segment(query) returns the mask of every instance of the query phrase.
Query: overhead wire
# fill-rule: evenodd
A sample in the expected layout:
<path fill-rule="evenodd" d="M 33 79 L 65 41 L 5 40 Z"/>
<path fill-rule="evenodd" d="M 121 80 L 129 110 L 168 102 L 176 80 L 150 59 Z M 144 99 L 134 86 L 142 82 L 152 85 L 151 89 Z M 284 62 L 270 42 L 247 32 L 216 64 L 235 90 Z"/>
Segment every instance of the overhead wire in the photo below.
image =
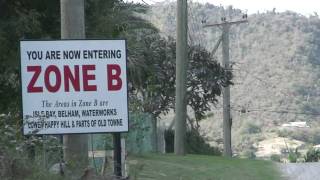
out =
<path fill-rule="evenodd" d="M 194 11 L 196 4 L 191 0 L 190 0 L 188 4 L 188 12 L 189 16 L 187 17 L 190 17 L 188 23 L 190 25 L 190 29 L 191 33 L 190 35 L 193 39 L 193 43 L 194 45 L 198 45 L 204 47 L 204 36 L 202 32 L 201 31 L 202 28 L 200 28 L 201 26 L 200 24 L 201 20 L 199 20 L 198 21 L 197 16 L 196 17 Z M 196 38 L 197 42 L 195 40 Z"/>
<path fill-rule="evenodd" d="M 320 116 L 320 113 L 307 112 L 303 112 L 296 110 L 297 111 L 281 110 L 277 110 L 261 109 L 246 109 L 244 110 L 242 109 L 230 108 L 237 111 L 246 111 L 243 113 L 258 112 L 268 112 L 273 113 L 288 114 L 305 115 Z"/>
<path fill-rule="evenodd" d="M 296 109 L 288 108 L 285 109 L 287 110 L 274 110 L 274 107 L 273 109 L 259 109 L 262 107 L 260 107 L 256 109 L 248 109 L 247 112 L 251 111 L 252 112 L 268 112 L 284 114 L 293 114 L 297 115 L 301 114 L 305 115 L 320 116 L 320 113 L 306 112 L 302 112 Z M 254 75 L 246 70 L 242 69 L 247 72 L 247 75 L 250 74 L 250 76 L 257 80 L 261 82 L 267 87 L 276 88 L 277 86 L 273 84 L 269 83 L 271 82 L 266 81 L 261 78 Z M 278 92 L 288 97 L 293 97 L 291 95 L 287 93 L 280 89 Z M 296 100 L 298 100 L 299 99 L 293 96 Z M 275 107 L 275 108 L 279 108 L 280 107 Z M 238 106 L 242 108 L 244 107 Z M 235 108 L 231 108 L 234 109 L 235 111 Z M 268 107 L 270 108 L 270 106 Z M 237 110 L 239 110 L 238 108 Z"/>
<path fill-rule="evenodd" d="M 246 109 L 246 112 L 264 112 L 275 113 L 284 114 L 305 115 L 320 116 L 320 113 L 311 112 L 307 112 L 299 111 L 299 110 L 287 107 L 286 110 L 281 110 L 267 109 L 255 108 L 257 109 L 252 108 L 250 109 Z M 265 80 L 262 78 L 252 74 L 249 71 L 242 68 L 241 64 L 245 64 L 244 63 L 236 62 L 233 63 L 237 66 L 241 67 L 237 69 L 235 68 L 231 70 L 241 72 L 245 71 L 245 78 L 249 77 L 247 76 L 249 75 L 263 84 L 267 89 L 271 88 L 276 89 L 278 86 Z M 277 93 L 278 92 L 282 94 L 286 97 L 289 98 L 289 97 L 294 98 L 297 100 L 298 100 L 298 98 L 291 95 L 287 92 L 285 92 L 281 89 L 277 89 Z M 239 40 L 240 36 L 235 35 L 230 37 L 237 40 L 237 47 L 240 48 L 240 44 Z M 231 107 L 231 109 L 241 111 L 242 109 L 238 109 L 234 107 Z M 215 108 L 222 108 L 222 106 L 218 107 L 217 105 Z M 232 54 L 232 51 L 230 50 L 231 51 L 230 54 Z M 240 108 L 244 107 L 242 106 L 240 106 Z M 240 31 L 239 29 L 236 30 Z M 240 54 L 240 49 L 239 52 Z M 275 107 L 278 108 L 280 107 Z"/>
<path fill-rule="evenodd" d="M 189 1 L 188 2 L 188 17 L 191 17 L 188 20 L 187 27 L 188 25 L 188 34 L 191 46 L 192 45 L 196 44 L 195 43 L 193 36 L 195 35 L 194 25 L 193 18 L 192 9 L 191 7 L 193 2 L 192 1 L 193 0 L 191 0 Z"/>

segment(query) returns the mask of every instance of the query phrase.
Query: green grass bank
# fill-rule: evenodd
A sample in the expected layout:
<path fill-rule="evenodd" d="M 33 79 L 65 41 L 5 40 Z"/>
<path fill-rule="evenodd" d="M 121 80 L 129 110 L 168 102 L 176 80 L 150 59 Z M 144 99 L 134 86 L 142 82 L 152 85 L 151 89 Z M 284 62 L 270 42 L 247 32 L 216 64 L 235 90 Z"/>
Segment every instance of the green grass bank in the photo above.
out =
<path fill-rule="evenodd" d="M 229 158 L 213 156 L 196 155 L 178 156 L 171 154 L 162 155 L 154 154 L 147 154 L 149 155 L 133 156 L 129 156 L 129 165 L 130 179 L 143 180 L 151 179 L 162 180 L 277 180 L 282 178 L 277 168 L 277 165 L 270 161 L 256 160 Z"/>

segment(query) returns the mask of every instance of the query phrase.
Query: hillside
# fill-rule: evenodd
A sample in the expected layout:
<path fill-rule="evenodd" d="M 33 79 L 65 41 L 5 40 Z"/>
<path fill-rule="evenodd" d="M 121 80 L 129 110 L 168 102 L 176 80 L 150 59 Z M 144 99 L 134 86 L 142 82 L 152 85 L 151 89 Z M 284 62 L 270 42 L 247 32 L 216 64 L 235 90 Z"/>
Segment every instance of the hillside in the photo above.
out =
<path fill-rule="evenodd" d="M 300 121 L 306 121 L 311 126 L 312 132 L 319 132 L 320 108 L 320 80 L 320 21 L 318 16 L 306 17 L 293 12 L 279 13 L 275 11 L 260 13 L 248 16 L 248 23 L 231 27 L 230 42 L 231 47 L 230 54 L 231 60 L 233 64 L 234 84 L 231 88 L 231 100 L 233 124 L 233 144 L 237 152 L 241 152 L 250 150 L 255 151 L 258 142 L 268 137 L 279 136 L 278 127 L 285 122 Z M 231 8 L 226 9 L 209 4 L 190 3 L 189 8 L 189 43 L 203 45 L 211 51 L 222 32 L 217 28 L 203 28 L 202 20 L 208 23 L 220 22 L 220 16 L 226 16 L 228 20 L 234 20 L 241 19 L 242 15 L 240 10 Z M 164 36 L 175 36 L 176 9 L 174 3 L 159 3 L 151 7 L 147 18 L 158 27 Z M 217 106 L 203 123 L 202 130 L 212 144 L 221 146 L 222 114 L 221 104 Z M 221 61 L 221 49 L 219 48 L 216 54 Z M 312 144 L 320 143 L 320 139 L 313 138 Z M 295 139 L 307 141 L 300 136 Z"/>

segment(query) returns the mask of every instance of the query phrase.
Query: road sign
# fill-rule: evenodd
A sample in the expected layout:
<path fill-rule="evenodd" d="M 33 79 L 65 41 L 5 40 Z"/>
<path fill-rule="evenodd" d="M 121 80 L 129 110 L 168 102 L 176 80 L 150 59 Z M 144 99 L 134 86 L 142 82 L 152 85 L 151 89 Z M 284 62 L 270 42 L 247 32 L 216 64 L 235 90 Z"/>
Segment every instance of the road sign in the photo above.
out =
<path fill-rule="evenodd" d="M 21 65 L 22 105 L 23 112 L 24 134 L 59 134 L 113 132 L 124 132 L 128 131 L 128 116 L 126 58 L 126 40 L 66 40 L 44 41 L 27 41 L 20 41 Z"/>

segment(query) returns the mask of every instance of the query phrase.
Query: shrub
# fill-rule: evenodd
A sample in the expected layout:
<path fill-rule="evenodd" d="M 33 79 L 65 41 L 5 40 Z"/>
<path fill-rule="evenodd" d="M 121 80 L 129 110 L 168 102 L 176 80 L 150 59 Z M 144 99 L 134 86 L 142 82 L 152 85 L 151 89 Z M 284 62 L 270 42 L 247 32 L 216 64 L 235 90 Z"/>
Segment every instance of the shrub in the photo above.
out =
<path fill-rule="evenodd" d="M 299 140 L 305 142 L 313 143 L 312 142 L 312 134 L 310 130 L 293 130 L 291 131 L 289 136 L 294 139 Z"/>
<path fill-rule="evenodd" d="M 246 122 L 242 128 L 241 132 L 247 134 L 252 134 L 261 133 L 261 124 L 259 124 L 255 122 L 247 121 L 249 122 Z"/>
<path fill-rule="evenodd" d="M 312 129 L 311 132 L 311 138 L 310 139 L 311 143 L 316 144 L 320 144 L 320 128 L 314 128 L 316 129 Z"/>
<path fill-rule="evenodd" d="M 296 163 L 298 159 L 301 155 L 298 151 L 297 147 L 295 150 L 291 149 L 290 148 L 288 158 L 289 162 L 294 163 Z"/>
<path fill-rule="evenodd" d="M 281 162 L 281 158 L 280 155 L 276 154 L 272 154 L 270 157 L 271 160 L 277 162 Z"/>
<path fill-rule="evenodd" d="M 318 162 L 320 157 L 320 151 L 313 148 L 312 148 L 308 150 L 304 158 L 305 160 L 305 162 Z"/>
<path fill-rule="evenodd" d="M 236 132 L 233 136 L 233 140 L 234 144 L 233 143 L 234 149 L 235 151 L 239 152 L 241 156 L 250 157 L 248 156 L 247 156 L 249 151 L 256 152 L 257 150 L 254 144 L 264 139 L 264 137 L 260 134 L 236 134 Z"/>
<path fill-rule="evenodd" d="M 286 137 L 294 139 L 301 141 L 310 143 L 315 144 L 319 144 L 320 142 L 320 136 L 319 134 L 320 130 L 318 129 L 310 129 L 304 130 L 302 129 L 296 130 L 283 129 L 278 131 L 278 136 L 281 137 Z"/>
<path fill-rule="evenodd" d="M 187 153 L 194 154 L 211 155 L 215 155 L 219 156 L 222 154 L 220 150 L 216 147 L 211 147 L 199 133 L 200 132 L 198 132 L 194 130 L 190 130 L 192 131 L 187 131 L 186 136 L 187 136 L 186 147 Z M 174 131 L 172 130 L 166 130 L 165 133 L 166 152 L 169 153 L 175 152 L 174 151 Z"/>
<path fill-rule="evenodd" d="M 257 151 L 255 149 L 249 148 L 251 149 L 247 149 L 242 152 L 241 151 L 241 156 L 249 159 L 255 159 L 256 157 L 255 152 Z"/>
<path fill-rule="evenodd" d="M 186 144 L 187 152 L 193 154 L 213 155 L 221 156 L 221 151 L 216 147 L 211 147 L 199 133 L 199 132 L 195 130 L 192 130 L 187 132 L 187 142 Z"/>
<path fill-rule="evenodd" d="M 280 131 L 279 129 L 277 133 L 279 137 L 288 137 L 289 135 L 289 131 L 286 129 L 281 129 Z"/>
<path fill-rule="evenodd" d="M 27 180 L 36 179 L 64 179 L 58 175 L 50 174 L 48 168 L 45 166 L 51 166 L 52 163 L 60 159 L 60 151 L 62 148 L 59 143 L 58 139 L 52 136 L 43 137 L 37 136 L 23 136 L 21 133 L 21 125 L 12 123 L 17 122 L 14 116 L 6 115 L 0 115 L 0 175 L 1 179 L 23 179 Z M 42 152 L 46 152 L 46 162 L 43 161 L 44 156 Z"/>

